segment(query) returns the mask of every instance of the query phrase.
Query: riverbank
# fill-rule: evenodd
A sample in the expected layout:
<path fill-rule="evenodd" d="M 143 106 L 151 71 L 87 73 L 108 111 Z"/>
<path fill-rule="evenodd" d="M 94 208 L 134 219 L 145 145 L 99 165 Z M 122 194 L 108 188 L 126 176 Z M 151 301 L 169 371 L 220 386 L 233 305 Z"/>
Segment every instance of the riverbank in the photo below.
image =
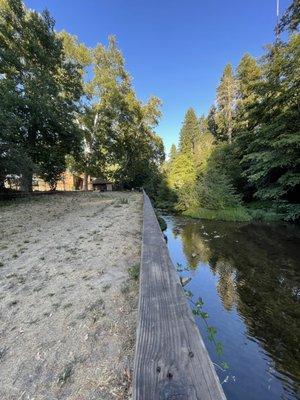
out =
<path fill-rule="evenodd" d="M 229 208 L 225 209 L 215 210 L 200 208 L 196 210 L 187 210 L 182 212 L 183 216 L 199 219 L 213 220 L 218 221 L 243 222 L 277 222 L 283 220 L 284 216 L 273 211 L 268 211 L 264 209 L 260 208 L 250 207 L 240 207 L 238 208 Z"/>
<path fill-rule="evenodd" d="M 157 209 L 161 210 L 165 213 L 175 214 L 196 219 L 200 219 L 217 221 L 240 222 L 277 222 L 285 220 L 285 214 L 274 210 L 271 205 L 263 205 L 257 202 L 254 202 L 238 207 L 220 209 L 196 208 L 192 207 L 184 210 L 177 206 L 179 205 L 174 201 L 163 201 L 160 199 L 154 199 L 153 201 Z"/>
<path fill-rule="evenodd" d="M 131 374 L 134 351 L 138 295 L 137 283 L 128 271 L 135 271 L 140 261 L 140 252 L 142 217 L 142 196 L 138 193 L 94 193 L 83 193 L 47 196 L 37 199 L 18 201 L 0 207 L 0 250 L 1 254 L 0 273 L 0 306 L 1 310 L 0 377 L 1 382 L 0 399 L 9 400 L 32 398 L 41 399 L 55 398 L 72 400 L 83 399 L 128 399 L 131 392 Z"/>

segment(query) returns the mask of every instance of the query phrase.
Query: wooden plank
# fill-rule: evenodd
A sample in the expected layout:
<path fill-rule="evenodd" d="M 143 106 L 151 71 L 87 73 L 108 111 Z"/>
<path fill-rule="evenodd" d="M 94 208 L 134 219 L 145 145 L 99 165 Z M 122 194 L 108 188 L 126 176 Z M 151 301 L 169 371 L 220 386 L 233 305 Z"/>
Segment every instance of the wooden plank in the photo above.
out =
<path fill-rule="evenodd" d="M 133 392 L 133 400 L 226 400 L 224 393 L 197 327 L 180 283 L 178 275 L 172 263 L 152 206 L 148 197 L 144 192 L 143 229 L 138 323 L 134 369 Z"/>

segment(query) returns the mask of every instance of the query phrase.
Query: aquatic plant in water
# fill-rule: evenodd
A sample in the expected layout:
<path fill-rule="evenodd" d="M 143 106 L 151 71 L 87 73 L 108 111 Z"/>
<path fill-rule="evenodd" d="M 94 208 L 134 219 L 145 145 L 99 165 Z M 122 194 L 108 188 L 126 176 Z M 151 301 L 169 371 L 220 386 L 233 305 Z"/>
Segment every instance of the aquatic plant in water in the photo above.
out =
<path fill-rule="evenodd" d="M 193 299 L 194 294 L 190 290 L 183 288 L 184 291 L 192 306 L 192 311 L 193 315 L 201 318 L 205 325 L 208 336 L 209 341 L 211 341 L 214 345 L 216 353 L 220 361 L 220 364 L 213 363 L 223 371 L 228 370 L 229 366 L 227 362 L 221 359 L 223 352 L 223 344 L 216 339 L 217 333 L 217 329 L 213 326 L 208 323 L 209 315 L 203 308 L 204 303 L 202 298 L 200 296 L 195 302 Z M 177 272 L 181 272 L 190 270 L 190 267 L 183 267 L 181 264 L 177 263 L 176 268 Z"/>

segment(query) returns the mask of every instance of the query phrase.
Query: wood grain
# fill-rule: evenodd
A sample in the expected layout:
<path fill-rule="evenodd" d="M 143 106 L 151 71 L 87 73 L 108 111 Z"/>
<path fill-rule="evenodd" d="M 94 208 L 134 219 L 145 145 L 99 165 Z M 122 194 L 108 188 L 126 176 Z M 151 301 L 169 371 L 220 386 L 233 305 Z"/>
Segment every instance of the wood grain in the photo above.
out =
<path fill-rule="evenodd" d="M 133 386 L 133 400 L 140 400 L 226 400 L 224 393 L 197 327 L 180 283 L 178 275 L 172 263 L 152 206 L 148 197 L 144 192 L 142 255 L 141 264 L 139 310 Z"/>

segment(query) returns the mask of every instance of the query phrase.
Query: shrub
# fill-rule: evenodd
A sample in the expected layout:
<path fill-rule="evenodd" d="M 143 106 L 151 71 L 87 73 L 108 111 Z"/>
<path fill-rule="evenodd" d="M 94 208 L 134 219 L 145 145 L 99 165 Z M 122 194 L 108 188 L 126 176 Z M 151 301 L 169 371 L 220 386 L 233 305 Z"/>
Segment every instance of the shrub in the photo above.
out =
<path fill-rule="evenodd" d="M 243 207 L 237 207 L 235 208 L 230 208 L 219 210 L 214 210 L 203 208 L 199 208 L 195 210 L 188 210 L 183 213 L 185 215 L 194 218 L 200 218 L 212 220 L 230 221 L 241 222 L 247 222 L 251 221 L 251 216 L 248 211 L 248 210 Z"/>

